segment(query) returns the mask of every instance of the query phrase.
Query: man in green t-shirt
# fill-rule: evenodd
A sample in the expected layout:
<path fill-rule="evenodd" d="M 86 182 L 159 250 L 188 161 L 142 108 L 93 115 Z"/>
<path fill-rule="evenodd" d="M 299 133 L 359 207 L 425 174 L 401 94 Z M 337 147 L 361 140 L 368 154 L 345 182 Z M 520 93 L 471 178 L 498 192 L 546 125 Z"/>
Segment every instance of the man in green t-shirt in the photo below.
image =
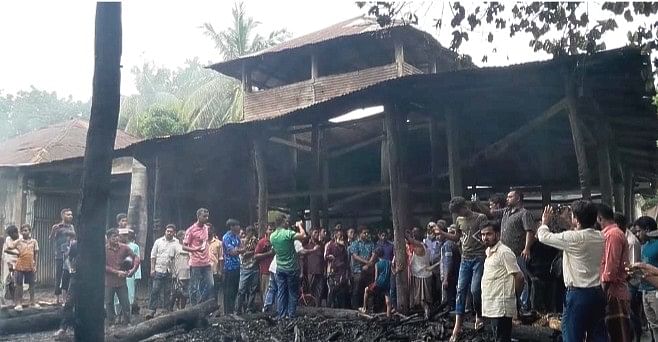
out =
<path fill-rule="evenodd" d="M 294 240 L 305 240 L 306 234 L 302 221 L 298 221 L 295 226 L 298 232 L 286 228 L 289 224 L 287 215 L 282 214 L 276 217 L 275 222 L 276 230 L 271 234 L 270 239 L 272 247 L 275 252 L 277 269 L 276 273 L 277 293 L 277 319 L 293 318 L 296 313 L 300 287 L 299 266 L 298 257 L 294 247 Z"/>

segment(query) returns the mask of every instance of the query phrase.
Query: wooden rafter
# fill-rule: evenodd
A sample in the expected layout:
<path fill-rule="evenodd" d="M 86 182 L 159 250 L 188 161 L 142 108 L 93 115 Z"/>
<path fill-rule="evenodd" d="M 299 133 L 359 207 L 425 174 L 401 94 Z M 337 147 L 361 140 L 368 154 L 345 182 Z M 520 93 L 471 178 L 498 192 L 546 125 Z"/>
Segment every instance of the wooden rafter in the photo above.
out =
<path fill-rule="evenodd" d="M 279 137 L 270 137 L 269 140 L 271 142 L 283 145 L 299 150 L 307 152 L 311 152 L 312 149 L 311 146 L 304 145 L 298 142 L 292 141 L 287 140 Z"/>

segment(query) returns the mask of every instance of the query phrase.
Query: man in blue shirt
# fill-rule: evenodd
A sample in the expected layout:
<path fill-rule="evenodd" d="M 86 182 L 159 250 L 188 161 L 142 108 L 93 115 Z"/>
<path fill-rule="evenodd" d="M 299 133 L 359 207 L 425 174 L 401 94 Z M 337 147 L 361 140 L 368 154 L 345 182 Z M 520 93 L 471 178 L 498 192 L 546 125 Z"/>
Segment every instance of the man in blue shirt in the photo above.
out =
<path fill-rule="evenodd" d="M 365 288 L 371 281 L 374 273 L 372 267 L 375 261 L 373 257 L 374 244 L 369 241 L 369 229 L 363 225 L 359 230 L 358 238 L 349 245 L 348 252 L 351 257 L 352 285 L 352 298 L 351 303 L 353 309 L 358 309 L 362 300 Z"/>
<path fill-rule="evenodd" d="M 239 256 L 242 252 L 240 239 L 239 235 L 240 231 L 240 223 L 234 219 L 229 219 L 226 223 L 228 230 L 223 237 L 222 241 L 224 262 L 224 312 L 226 315 L 234 313 L 236 300 L 238 292 L 240 275 L 240 260 Z"/>
<path fill-rule="evenodd" d="M 633 229 L 637 234 L 638 238 L 642 244 L 641 251 L 641 258 L 643 263 L 658 267 L 658 235 L 655 234 L 658 233 L 656 221 L 652 218 L 647 216 L 639 217 L 635 222 Z M 643 305 L 645 313 L 653 339 L 658 339 L 658 301 L 656 287 L 643 280 L 640 286 L 643 296 Z"/>

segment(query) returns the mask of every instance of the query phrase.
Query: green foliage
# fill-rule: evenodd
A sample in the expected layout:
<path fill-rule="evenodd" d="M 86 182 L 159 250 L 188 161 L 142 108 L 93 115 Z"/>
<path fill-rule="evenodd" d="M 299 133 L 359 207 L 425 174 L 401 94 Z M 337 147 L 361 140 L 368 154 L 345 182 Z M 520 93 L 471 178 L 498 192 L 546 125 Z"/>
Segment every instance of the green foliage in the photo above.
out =
<path fill-rule="evenodd" d="M 282 42 L 291 36 L 287 30 L 283 29 L 273 31 L 266 38 L 254 32 L 260 23 L 247 15 L 243 2 L 236 2 L 232 10 L 232 15 L 233 21 L 231 26 L 222 31 L 216 31 L 211 23 L 205 23 L 201 26 L 204 31 L 204 35 L 208 36 L 214 43 L 216 48 L 222 55 L 225 60 L 234 59 L 247 54 L 253 53 Z"/>
<path fill-rule="evenodd" d="M 164 107 L 157 105 L 152 106 L 144 112 L 138 114 L 135 119 L 135 125 L 136 133 L 141 137 L 148 138 L 159 137 L 163 137 L 176 134 L 183 134 L 186 130 L 186 125 L 180 113 L 180 109 L 176 106 Z"/>
<path fill-rule="evenodd" d="M 199 59 L 187 60 L 185 67 L 171 70 L 146 63 L 140 68 L 135 67 L 131 70 L 135 78 L 135 83 L 139 93 L 122 99 L 119 127 L 134 135 L 146 138 L 150 137 L 176 134 L 201 129 L 216 128 L 230 122 L 238 122 L 243 119 L 243 93 L 240 82 L 203 67 Z M 231 26 L 219 32 L 209 23 L 205 23 L 201 26 L 204 35 L 210 37 L 218 51 L 224 59 L 231 59 L 263 49 L 281 42 L 291 36 L 285 29 L 273 31 L 266 38 L 254 32 L 260 23 L 247 15 L 243 3 L 237 2 L 232 10 L 233 20 Z M 160 118 L 150 120 L 145 117 L 159 112 Z M 161 108 L 168 108 L 171 112 L 164 117 Z M 180 125 L 184 127 L 183 131 L 178 130 Z M 157 123 L 158 127 L 147 127 Z M 167 132 L 167 128 L 177 130 Z"/>
<path fill-rule="evenodd" d="M 33 85 L 29 90 L 23 91 L 19 91 L 16 95 L 0 93 L 0 140 L 4 140 L 11 137 L 29 132 L 30 131 L 74 118 L 88 119 L 90 112 L 90 102 L 73 101 L 72 97 L 64 98 L 58 97 L 56 92 L 49 92 L 37 89 Z"/>
<path fill-rule="evenodd" d="M 641 47 L 645 53 L 649 53 L 658 47 L 658 20 L 633 20 L 639 17 L 649 18 L 658 12 L 658 2 L 605 2 L 601 3 L 581 2 L 515 2 L 511 3 L 497 2 L 467 3 L 453 2 L 445 4 L 453 14 L 450 24 L 453 30 L 450 48 L 458 52 L 462 44 L 470 39 L 468 33 L 481 29 L 486 34 L 488 43 L 494 43 L 496 35 L 503 33 L 513 37 L 520 33 L 531 33 L 527 44 L 536 51 L 544 51 L 555 56 L 583 53 L 592 53 L 607 49 L 604 40 L 606 34 L 618 28 L 618 21 L 625 21 L 631 28 L 627 33 L 629 45 Z M 416 18 L 415 13 L 421 9 L 410 7 L 407 2 L 361 2 L 356 5 L 366 9 L 369 14 L 375 16 L 381 25 L 385 26 L 397 19 L 407 20 Z M 440 15 L 435 21 L 435 26 L 439 28 L 443 25 Z M 599 6 L 600 12 L 590 12 L 591 6 Z M 590 13 L 597 13 L 600 18 L 590 18 Z M 654 65 L 658 67 L 658 59 L 654 59 Z M 481 61 L 486 62 L 486 54 Z M 429 10 L 424 10 L 425 16 Z"/>

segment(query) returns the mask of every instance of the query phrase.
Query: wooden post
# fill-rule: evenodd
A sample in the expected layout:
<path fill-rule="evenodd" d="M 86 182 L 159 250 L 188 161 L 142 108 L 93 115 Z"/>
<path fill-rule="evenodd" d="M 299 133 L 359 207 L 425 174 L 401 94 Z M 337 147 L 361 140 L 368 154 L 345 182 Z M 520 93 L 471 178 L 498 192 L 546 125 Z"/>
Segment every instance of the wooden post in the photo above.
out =
<path fill-rule="evenodd" d="M 608 137 L 610 132 L 604 124 L 599 127 L 598 134 L 597 154 L 599 175 L 599 186 L 601 194 L 601 202 L 611 207 L 613 204 L 612 187 L 613 189 L 610 158 L 610 147 Z"/>
<path fill-rule="evenodd" d="M 321 147 L 322 133 L 318 124 L 313 124 L 313 128 L 311 136 L 313 161 L 312 166 L 312 180 L 311 185 L 313 191 L 321 189 L 321 178 L 322 166 Z M 317 195 L 310 195 L 310 210 L 312 227 L 320 227 L 320 197 Z"/>
<path fill-rule="evenodd" d="M 242 86 L 244 93 L 248 93 L 252 92 L 252 85 L 251 70 L 246 61 L 242 61 L 242 71 L 241 69 L 242 77 Z"/>
<path fill-rule="evenodd" d="M 623 175 L 624 187 L 624 214 L 629 222 L 632 222 L 634 218 L 634 176 L 632 172 L 628 170 L 626 165 L 624 165 L 622 171 Z"/>
<path fill-rule="evenodd" d="M 78 230 L 79 252 L 78 273 L 84 275 L 78 279 L 76 292 L 85 298 L 81 300 L 77 299 L 75 303 L 75 321 L 74 328 L 76 341 L 104 341 L 104 327 L 105 233 L 104 225 L 107 208 L 106 204 L 109 197 L 112 164 L 120 104 L 120 68 L 122 45 L 121 2 L 98 2 L 96 8 L 93 91 L 91 112 L 83 165 L 81 207 Z"/>
<path fill-rule="evenodd" d="M 578 165 L 579 182 L 583 199 L 591 200 L 590 176 L 584 139 L 582 131 L 579 126 L 580 120 L 578 110 L 578 105 L 576 95 L 575 84 L 572 78 L 568 78 L 566 85 L 566 93 L 568 112 L 569 121 L 572 134 L 573 143 Z"/>
<path fill-rule="evenodd" d="M 403 115 L 397 109 L 394 105 L 387 105 L 384 118 L 389 156 L 390 193 L 392 217 L 394 234 L 394 243 L 396 263 L 396 268 L 401 271 L 396 275 L 397 297 L 398 310 L 404 313 L 408 311 L 409 307 L 407 266 L 406 247 L 406 243 L 404 235 L 406 229 L 410 229 L 409 222 L 407 196 L 408 188 L 405 170 L 404 153 L 404 149 L 402 136 L 405 122 Z"/>
<path fill-rule="evenodd" d="M 397 71 L 398 77 L 403 75 L 404 69 L 404 47 L 401 41 L 397 40 L 396 40 L 394 44 L 395 52 L 395 62 L 397 67 Z"/>
<path fill-rule="evenodd" d="M 311 80 L 314 80 L 318 78 L 318 68 L 317 53 L 313 52 L 311 55 Z"/>
<path fill-rule="evenodd" d="M 135 230 L 137 241 L 141 246 L 144 246 L 146 242 L 146 233 L 148 229 L 147 224 L 147 216 L 148 214 L 146 206 L 147 200 L 147 188 L 148 180 L 146 167 L 137 160 L 138 159 L 133 158 L 131 177 L 131 186 L 128 209 L 127 213 L 129 225 Z M 114 218 L 111 218 L 111 226 L 115 226 Z"/>
<path fill-rule="evenodd" d="M 329 203 L 329 199 L 328 190 L 330 186 L 329 181 L 329 165 L 328 161 L 326 157 L 326 153 L 322 153 L 322 162 L 321 160 L 322 168 L 322 201 L 321 205 L 322 219 L 321 225 L 324 227 L 328 227 L 329 214 L 328 211 Z"/>
<path fill-rule="evenodd" d="M 381 143 L 380 150 L 380 165 L 381 185 L 390 185 L 389 164 L 389 148 L 387 142 L 387 137 L 385 136 Z M 390 222 L 391 218 L 391 202 L 389 193 L 386 191 L 381 193 L 382 222 Z"/>
<path fill-rule="evenodd" d="M 613 191 L 614 211 L 617 212 L 624 212 L 624 186 L 623 181 L 618 183 L 616 180 L 613 186 Z"/>
<path fill-rule="evenodd" d="M 451 197 L 459 196 L 463 196 L 462 172 L 461 167 L 459 136 L 459 125 L 457 121 L 456 114 L 451 107 L 446 107 L 445 115 L 446 127 L 448 158 L 448 165 Z"/>
<path fill-rule="evenodd" d="M 265 163 L 263 141 L 258 137 L 253 140 L 253 148 L 254 162 L 256 171 L 258 192 L 257 217 L 259 225 L 259 236 L 263 236 L 266 227 L 268 223 L 268 194 L 267 173 L 267 169 Z"/>
<path fill-rule="evenodd" d="M 431 161 L 430 173 L 431 177 L 431 200 L 433 219 L 439 219 L 441 215 L 441 203 L 439 191 L 439 182 L 438 175 L 440 171 L 440 151 L 441 147 L 440 138 L 440 129 L 437 117 L 432 116 L 430 119 L 430 124 L 429 135 L 430 133 Z"/>

